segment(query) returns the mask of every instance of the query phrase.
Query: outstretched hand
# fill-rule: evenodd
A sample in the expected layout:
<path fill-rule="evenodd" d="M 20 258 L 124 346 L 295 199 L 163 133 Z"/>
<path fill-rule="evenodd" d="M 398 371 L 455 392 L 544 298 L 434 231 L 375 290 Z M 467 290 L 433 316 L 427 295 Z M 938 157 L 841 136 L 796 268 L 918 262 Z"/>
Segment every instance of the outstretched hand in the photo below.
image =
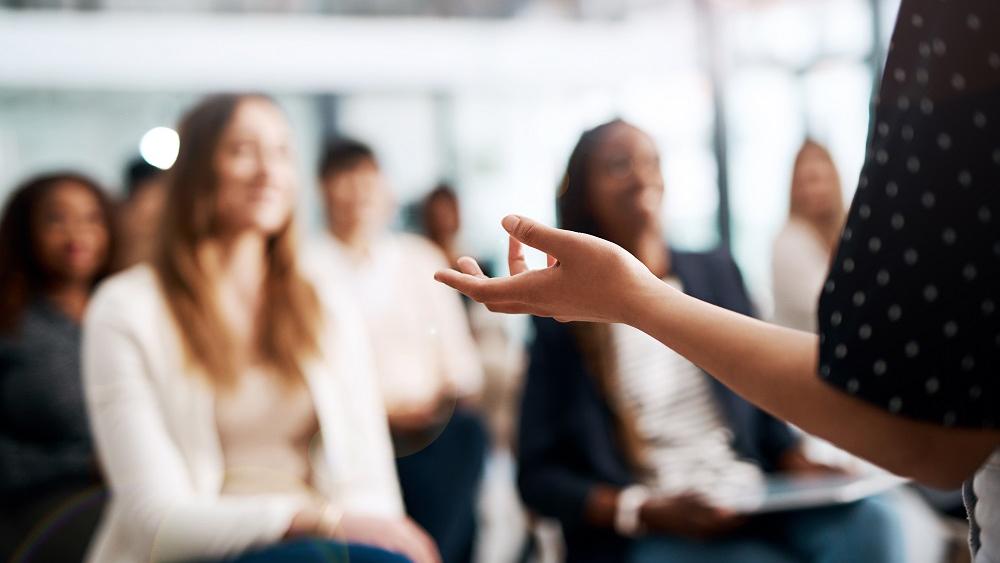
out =
<path fill-rule="evenodd" d="M 488 278 L 473 259 L 464 256 L 457 262 L 461 271 L 447 270 L 437 272 L 435 279 L 486 305 L 490 311 L 506 313 L 524 313 L 555 318 L 561 321 L 628 322 L 641 311 L 644 296 L 663 285 L 639 260 L 617 245 L 593 236 L 551 228 L 528 218 L 511 215 L 503 218 L 502 225 L 509 234 L 508 262 L 511 276 L 504 278 Z M 529 271 L 523 254 L 523 244 L 548 254 L 548 267 Z"/>

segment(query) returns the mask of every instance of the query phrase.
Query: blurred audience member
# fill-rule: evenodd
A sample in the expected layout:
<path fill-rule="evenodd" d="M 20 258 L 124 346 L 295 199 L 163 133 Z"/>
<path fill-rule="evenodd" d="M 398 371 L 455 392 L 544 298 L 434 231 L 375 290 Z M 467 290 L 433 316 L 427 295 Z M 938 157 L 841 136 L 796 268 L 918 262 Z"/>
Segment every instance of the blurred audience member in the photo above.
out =
<path fill-rule="evenodd" d="M 377 349 L 376 362 L 397 453 L 399 476 L 408 513 L 434 537 L 446 563 L 469 561 L 474 541 L 476 501 L 488 439 L 483 425 L 471 405 L 478 399 L 483 381 L 482 365 L 459 296 L 433 281 L 433 272 L 448 265 L 445 256 L 426 240 L 412 235 L 388 233 L 387 228 L 394 206 L 385 180 L 372 149 L 354 140 L 331 141 L 322 158 L 319 171 L 330 233 L 311 247 L 311 261 L 330 265 L 353 288 L 353 296 L 363 308 L 371 338 Z"/>
<path fill-rule="evenodd" d="M 12 560 L 16 550 L 27 561 L 80 561 L 89 542 L 101 510 L 100 481 L 86 417 L 80 369 L 81 320 L 95 284 L 109 273 L 114 244 L 110 203 L 103 192 L 92 180 L 74 173 L 57 173 L 34 178 L 13 192 L 0 219 L 0 505 L 0 561 Z"/>
<path fill-rule="evenodd" d="M 509 450 L 512 440 L 515 411 L 520 394 L 524 368 L 524 355 L 523 339 L 514 334 L 512 323 L 518 321 L 510 316 L 492 313 L 484 305 L 463 298 L 468 313 L 469 321 L 484 367 L 484 384 L 482 394 L 482 410 L 489 423 L 490 432 L 496 446 Z M 420 206 L 421 226 L 425 234 L 446 256 L 450 265 L 455 268 L 458 258 L 468 254 L 462 251 L 459 240 L 462 222 L 458 195 L 447 183 L 440 183 L 425 197 Z M 491 269 L 487 260 L 476 259 L 487 274 Z"/>
<path fill-rule="evenodd" d="M 563 527 L 569 561 L 686 562 L 902 561 L 897 517 L 874 498 L 844 506 L 746 518 L 724 509 L 726 498 L 760 489 L 765 472 L 817 473 L 831 470 L 804 457 L 790 428 L 736 396 L 688 361 L 640 331 L 627 326 L 586 323 L 561 324 L 550 319 L 537 319 L 522 412 L 519 440 L 519 486 L 526 504 L 541 514 L 559 519 Z M 666 282 L 692 295 L 742 314 L 753 312 L 737 266 L 726 252 L 685 253 L 672 250 L 664 239 L 660 217 L 664 188 L 658 152 L 650 136 L 622 121 L 612 121 L 583 134 L 572 154 L 557 201 L 560 227 L 604 237 L 628 249 Z"/>
<path fill-rule="evenodd" d="M 795 158 L 791 182 L 789 219 L 773 243 L 772 280 L 776 323 L 800 330 L 817 332 L 815 310 L 846 215 L 840 178 L 831 156 L 825 147 L 807 138 Z M 810 436 L 805 436 L 804 446 L 812 458 L 849 467 L 855 471 L 871 471 L 875 468 L 823 440 Z"/>
<path fill-rule="evenodd" d="M 421 211 L 423 228 L 428 239 L 436 245 L 445 255 L 449 264 L 454 267 L 458 259 L 463 255 L 459 248 L 459 236 L 461 229 L 461 217 L 458 196 L 449 184 L 441 183 L 432 190 L 424 199 Z"/>
<path fill-rule="evenodd" d="M 791 186 L 789 219 L 775 241 L 773 251 L 773 285 L 775 304 L 775 322 L 792 328 L 813 332 L 817 331 L 815 310 L 846 216 L 844 197 L 838 172 L 827 149 L 812 140 L 807 140 L 801 147 L 795 160 Z"/>
<path fill-rule="evenodd" d="M 366 339 L 357 330 L 350 303 L 314 272 L 310 281 L 297 265 L 293 215 L 297 186 L 289 123 L 274 101 L 259 95 L 223 95 L 206 99 L 187 113 L 180 124 L 180 152 L 167 190 L 163 234 L 151 264 L 141 264 L 108 280 L 98 291 L 85 322 L 83 357 L 85 388 L 98 451 L 112 491 L 109 508 L 89 558 L 95 562 L 222 560 L 244 562 L 296 561 L 435 562 L 439 559 L 430 537 L 404 517 L 392 456 L 391 443 Z"/>
<path fill-rule="evenodd" d="M 140 158 L 136 158 L 128 164 L 125 173 L 125 199 L 120 209 L 119 216 L 122 239 L 122 248 L 120 254 L 121 267 L 127 267 L 151 259 L 159 229 L 160 220 L 166 194 L 166 172 Z"/>
<path fill-rule="evenodd" d="M 772 259 L 772 278 L 776 323 L 799 330 L 817 332 L 815 311 L 846 217 L 842 185 L 834 162 L 827 148 L 808 138 L 800 148 L 793 165 L 789 219 L 774 241 Z M 858 471 L 878 471 L 873 466 L 819 438 L 807 436 L 804 444 L 810 456 L 828 463 L 836 463 Z M 961 491 L 936 491 L 914 484 L 916 489 L 935 510 L 955 518 L 966 519 Z M 915 499 L 899 499 L 908 504 L 913 517 L 923 520 L 922 527 L 928 527 L 927 520 L 933 520 L 930 512 Z"/>

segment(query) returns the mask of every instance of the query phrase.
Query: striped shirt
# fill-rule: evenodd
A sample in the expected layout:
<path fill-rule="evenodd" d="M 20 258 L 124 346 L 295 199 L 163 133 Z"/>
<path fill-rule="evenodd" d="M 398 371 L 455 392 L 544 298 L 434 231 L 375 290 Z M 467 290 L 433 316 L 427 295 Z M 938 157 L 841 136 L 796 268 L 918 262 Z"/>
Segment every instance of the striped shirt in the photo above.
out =
<path fill-rule="evenodd" d="M 756 464 L 739 459 L 731 444 L 732 434 L 724 418 L 706 375 L 694 364 L 648 335 L 627 325 L 613 324 L 611 330 L 617 369 L 616 389 L 620 404 L 627 416 L 633 416 L 645 459 L 652 471 L 646 485 L 664 494 L 696 493 L 722 504 L 726 498 L 756 491 L 763 487 L 763 473 Z M 680 281 L 670 277 L 666 282 L 680 289 Z"/>

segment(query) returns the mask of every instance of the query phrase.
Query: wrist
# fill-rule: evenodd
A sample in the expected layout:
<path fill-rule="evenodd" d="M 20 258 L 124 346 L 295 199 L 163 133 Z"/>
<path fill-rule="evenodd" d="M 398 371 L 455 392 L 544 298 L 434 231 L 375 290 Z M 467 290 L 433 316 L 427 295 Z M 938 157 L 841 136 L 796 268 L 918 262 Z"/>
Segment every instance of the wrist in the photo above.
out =
<path fill-rule="evenodd" d="M 624 292 L 624 303 L 622 303 L 622 322 L 640 330 L 644 330 L 650 316 L 650 312 L 656 310 L 654 306 L 669 298 L 675 290 L 650 274 L 641 278 L 636 286 L 630 291 Z"/>
<path fill-rule="evenodd" d="M 642 509 L 651 496 L 650 489 L 640 485 L 633 485 L 622 490 L 618 495 L 614 523 L 615 530 L 621 535 L 627 537 L 637 537 L 646 532 L 642 517 Z"/>
<path fill-rule="evenodd" d="M 585 518 L 589 524 L 597 527 L 614 529 L 615 516 L 617 509 L 619 490 L 613 487 L 604 485 L 596 485 L 589 493 L 586 501 L 585 510 Z"/>
<path fill-rule="evenodd" d="M 316 532 L 319 536 L 330 538 L 337 536 L 340 530 L 345 513 L 344 509 L 327 502 L 324 505 L 319 515 L 316 526 Z"/>
<path fill-rule="evenodd" d="M 283 536 L 285 539 L 289 539 L 315 535 L 318 529 L 322 506 L 317 504 L 310 504 L 300 508 L 292 517 Z"/>

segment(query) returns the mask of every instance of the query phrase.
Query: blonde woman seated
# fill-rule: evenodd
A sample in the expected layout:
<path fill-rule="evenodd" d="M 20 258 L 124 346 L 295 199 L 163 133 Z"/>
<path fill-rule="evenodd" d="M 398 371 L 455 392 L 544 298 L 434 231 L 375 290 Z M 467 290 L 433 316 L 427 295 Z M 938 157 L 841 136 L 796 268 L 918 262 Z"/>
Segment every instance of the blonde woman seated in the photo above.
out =
<path fill-rule="evenodd" d="M 88 557 L 100 563 L 195 560 L 390 562 L 436 563 L 439 556 L 426 534 L 404 517 L 387 426 L 360 321 L 325 280 L 312 285 L 296 264 L 293 212 L 297 186 L 289 125 L 282 111 L 267 97 L 225 95 L 206 99 L 185 115 L 180 127 L 180 153 L 170 176 L 162 239 L 152 265 L 142 264 L 109 279 L 98 291 L 85 320 L 83 354 L 85 389 L 99 457 L 111 489 L 110 504 Z"/>
<path fill-rule="evenodd" d="M 791 328 L 813 332 L 818 331 L 815 309 L 847 215 L 839 175 L 828 150 L 812 140 L 805 140 L 795 159 L 790 197 L 790 218 L 774 241 L 772 266 L 775 302 L 775 322 Z"/>

